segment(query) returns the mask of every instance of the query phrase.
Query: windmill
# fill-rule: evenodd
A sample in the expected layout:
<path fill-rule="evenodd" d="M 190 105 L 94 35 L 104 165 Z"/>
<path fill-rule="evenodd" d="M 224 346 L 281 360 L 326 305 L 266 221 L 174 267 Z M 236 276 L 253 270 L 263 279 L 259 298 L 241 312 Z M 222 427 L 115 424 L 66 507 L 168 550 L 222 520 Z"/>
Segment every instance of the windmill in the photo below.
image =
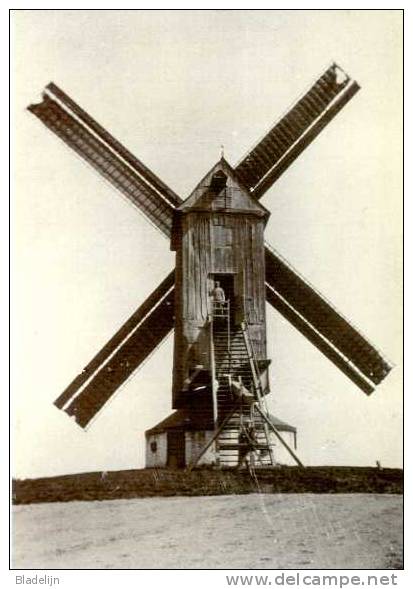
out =
<path fill-rule="evenodd" d="M 237 464 L 249 443 L 242 440 L 249 428 L 256 432 L 254 447 L 263 466 L 277 462 L 274 450 L 275 438 L 299 464 L 299 459 L 279 431 L 295 433 L 294 429 L 270 416 L 266 408 L 266 397 L 269 392 L 268 368 L 271 361 L 266 357 L 266 333 L 265 302 L 269 303 L 366 394 L 370 394 L 391 370 L 391 365 L 374 346 L 331 305 L 284 259 L 264 239 L 264 228 L 270 212 L 258 202 L 262 196 L 357 92 L 360 86 L 333 63 L 311 87 L 233 169 L 223 155 L 184 201 L 58 87 L 52 82 L 45 88 L 41 103 L 28 106 L 29 110 L 133 203 L 169 241 L 176 254 L 176 269 L 167 276 L 55 401 L 55 405 L 74 418 L 81 427 L 86 427 L 118 389 L 174 329 L 174 359 L 172 397 L 173 414 L 147 432 L 147 465 L 185 466 L 204 462 L 225 465 Z M 216 297 L 216 288 L 223 290 L 223 296 Z"/>

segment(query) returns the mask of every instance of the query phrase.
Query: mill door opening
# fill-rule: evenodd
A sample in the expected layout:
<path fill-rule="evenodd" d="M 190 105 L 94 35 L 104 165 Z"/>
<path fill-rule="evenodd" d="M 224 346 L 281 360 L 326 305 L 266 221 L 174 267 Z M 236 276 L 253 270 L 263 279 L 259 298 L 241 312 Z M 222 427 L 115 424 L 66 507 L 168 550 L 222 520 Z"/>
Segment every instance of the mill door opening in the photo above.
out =
<path fill-rule="evenodd" d="M 234 278 L 234 274 L 215 273 L 210 275 L 211 289 L 213 297 L 214 299 L 214 292 L 217 288 L 222 291 L 221 296 L 223 295 L 225 302 L 229 302 L 230 323 L 234 326 L 235 320 L 235 316 L 236 302 L 235 297 Z"/>
<path fill-rule="evenodd" d="M 173 468 L 185 468 L 185 432 L 182 430 L 171 430 L 167 432 L 167 466 Z"/>

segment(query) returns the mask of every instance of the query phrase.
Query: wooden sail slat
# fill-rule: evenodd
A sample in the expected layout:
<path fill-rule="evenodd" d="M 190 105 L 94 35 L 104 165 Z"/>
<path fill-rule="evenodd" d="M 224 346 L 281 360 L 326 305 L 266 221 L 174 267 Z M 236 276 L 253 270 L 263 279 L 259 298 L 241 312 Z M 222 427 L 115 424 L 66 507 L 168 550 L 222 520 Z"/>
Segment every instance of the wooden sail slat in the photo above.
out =
<path fill-rule="evenodd" d="M 114 151 L 117 155 L 123 159 L 148 181 L 155 189 L 161 193 L 163 197 L 167 199 L 173 207 L 179 206 L 182 201 L 178 195 L 173 191 L 155 174 L 140 160 L 134 155 L 105 129 L 61 89 L 57 85 L 52 82 L 46 88 L 51 95 L 56 97 L 65 107 L 79 119 Z"/>
<path fill-rule="evenodd" d="M 342 72 L 334 63 L 312 86 L 305 95 L 300 98 L 287 114 L 283 116 L 240 162 L 235 169 L 241 179 L 253 193 L 259 199 L 263 194 L 310 142 L 314 140 L 328 122 L 335 116 L 354 94 L 358 85 Z M 282 149 L 273 150 L 272 159 L 265 168 L 258 167 L 259 174 L 255 173 L 253 164 L 256 160 L 256 154 L 261 153 L 266 146 L 277 144 Z M 324 124 L 318 124 L 316 132 L 313 131 L 313 125 L 319 118 L 323 118 Z M 303 145 L 302 149 L 296 147 L 297 142 Z M 340 104 L 339 108 L 335 107 L 336 101 Z M 285 160 L 289 162 L 285 166 Z"/>
<path fill-rule="evenodd" d="M 174 206 L 164 198 L 135 170 L 126 162 L 121 159 L 109 146 L 57 103 L 45 94 L 42 104 L 30 105 L 29 110 L 35 115 L 70 147 L 99 172 L 104 178 L 110 182 L 135 204 L 164 235 L 170 238 Z"/>
<path fill-rule="evenodd" d="M 129 318 L 87 365 L 83 368 L 82 372 L 78 375 L 55 401 L 55 405 L 61 409 L 76 395 L 79 390 L 105 363 L 114 352 L 144 320 L 147 315 L 151 312 L 154 306 L 158 305 L 174 285 L 174 270 L 167 275 L 167 276 Z"/>
<path fill-rule="evenodd" d="M 346 374 L 350 369 L 347 365 L 354 364 L 354 372 L 361 373 L 373 385 L 379 384 L 392 368 L 390 364 L 374 346 L 307 282 L 274 251 L 266 246 L 266 269 L 267 299 L 272 305 L 283 313 L 286 318 L 331 359 Z M 341 358 L 334 361 L 335 355 Z M 328 348 L 328 353 L 324 352 Z"/>
<path fill-rule="evenodd" d="M 252 194 L 259 200 L 274 183 L 290 166 L 298 157 L 310 143 L 312 143 L 321 132 L 329 123 L 342 109 L 357 92 L 360 88 L 358 84 L 354 82 L 345 90 L 329 108 L 325 110 L 318 120 L 304 133 L 298 139 L 290 149 L 280 158 L 274 164 L 273 168 L 256 184 L 252 190 Z"/>
<path fill-rule="evenodd" d="M 109 357 L 105 351 L 106 360 L 100 363 L 99 367 L 74 397 L 68 406 L 64 409 L 68 415 L 74 416 L 76 421 L 81 427 L 85 427 L 103 407 L 118 389 L 156 349 L 173 328 L 174 322 L 174 289 L 172 288 L 135 328 L 131 329 L 128 334 Z"/>

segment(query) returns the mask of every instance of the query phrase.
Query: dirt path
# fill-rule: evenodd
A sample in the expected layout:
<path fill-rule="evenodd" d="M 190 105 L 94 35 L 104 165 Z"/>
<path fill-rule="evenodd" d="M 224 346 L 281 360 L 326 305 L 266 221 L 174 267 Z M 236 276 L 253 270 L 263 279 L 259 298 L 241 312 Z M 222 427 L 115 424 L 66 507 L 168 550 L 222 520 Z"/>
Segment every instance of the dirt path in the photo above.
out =
<path fill-rule="evenodd" d="M 343 495 L 281 494 L 251 494 L 208 497 L 183 497 L 136 499 L 111 501 L 58 503 L 15 506 L 14 511 L 14 568 L 124 568 L 249 568 L 256 569 L 323 568 L 394 568 L 402 564 L 402 495 L 347 494 Z"/>

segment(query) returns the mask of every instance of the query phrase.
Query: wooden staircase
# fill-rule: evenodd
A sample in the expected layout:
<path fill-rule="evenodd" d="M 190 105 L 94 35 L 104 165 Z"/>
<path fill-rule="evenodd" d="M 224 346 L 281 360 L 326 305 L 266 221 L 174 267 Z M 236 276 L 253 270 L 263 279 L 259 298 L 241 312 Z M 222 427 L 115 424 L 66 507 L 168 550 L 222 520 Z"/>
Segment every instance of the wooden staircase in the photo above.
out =
<path fill-rule="evenodd" d="M 239 463 L 239 457 L 247 444 L 240 442 L 240 435 L 245 429 L 246 421 L 252 426 L 255 434 L 255 447 L 254 458 L 255 466 L 272 466 L 274 462 L 269 438 L 267 425 L 256 409 L 257 404 L 262 406 L 262 395 L 257 382 L 257 375 L 254 371 L 254 361 L 252 349 L 249 341 L 248 330 L 246 326 L 235 326 L 231 324 L 229 301 L 224 305 L 220 304 L 218 308 L 214 308 L 212 320 L 212 341 L 214 357 L 217 422 L 218 428 L 226 420 L 225 424 L 216 440 L 216 450 L 220 466 L 236 467 Z M 232 389 L 231 383 L 236 383 L 249 393 L 251 399 L 237 398 Z M 232 416 L 228 418 L 232 411 Z"/>

